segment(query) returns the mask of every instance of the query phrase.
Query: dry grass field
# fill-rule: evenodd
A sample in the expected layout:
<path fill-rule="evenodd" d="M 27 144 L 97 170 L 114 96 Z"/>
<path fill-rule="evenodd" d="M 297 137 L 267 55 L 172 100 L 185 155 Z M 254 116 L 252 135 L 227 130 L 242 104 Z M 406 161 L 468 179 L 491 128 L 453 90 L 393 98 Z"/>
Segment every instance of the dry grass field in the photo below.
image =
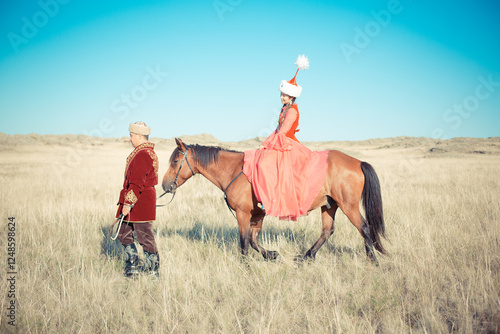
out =
<path fill-rule="evenodd" d="M 372 164 L 380 177 L 388 238 L 385 244 L 389 256 L 378 255 L 380 266 L 376 267 L 367 261 L 361 236 L 339 209 L 335 233 L 319 252 L 314 262 L 301 264 L 294 263 L 295 255 L 305 252 L 319 236 L 321 227 L 319 211 L 292 223 L 266 217 L 261 242 L 266 248 L 280 251 L 281 261 L 266 263 L 255 250 L 244 260 L 240 255 L 236 221 L 225 205 L 222 192 L 198 174 L 180 188 L 170 206 L 158 209 L 155 230 L 161 259 L 160 278 L 156 283 L 145 275 L 133 280 L 122 277 L 121 247 L 104 236 L 115 215 L 117 197 L 122 184 L 125 160 L 132 147 L 122 139 L 102 139 L 77 136 L 9 136 L 0 134 L 0 209 L 1 213 L 0 272 L 1 333 L 496 333 L 500 332 L 500 138 L 481 139 L 461 138 L 440 141 L 421 138 L 394 138 L 352 142 L 306 143 L 312 149 L 338 149 Z M 17 273 L 15 283 L 15 326 L 8 325 L 7 308 L 12 298 L 7 297 L 8 217 L 15 217 L 15 256 Z M 152 138 L 157 144 L 161 177 L 165 173 L 174 140 Z M 257 147 L 258 139 L 246 142 L 221 144 L 226 147 L 241 150 Z M 215 138 L 204 136 L 183 139 L 188 143 L 217 144 Z"/>

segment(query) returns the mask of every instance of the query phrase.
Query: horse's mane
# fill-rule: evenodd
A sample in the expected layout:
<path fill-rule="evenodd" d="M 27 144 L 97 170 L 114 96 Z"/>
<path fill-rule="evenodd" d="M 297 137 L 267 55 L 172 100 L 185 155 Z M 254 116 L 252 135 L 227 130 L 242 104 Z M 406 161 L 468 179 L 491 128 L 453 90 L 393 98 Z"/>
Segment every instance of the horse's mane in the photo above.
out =
<path fill-rule="evenodd" d="M 194 161 L 200 165 L 205 168 L 213 163 L 217 163 L 219 158 L 219 154 L 222 150 L 224 152 L 237 153 L 241 153 L 243 152 L 232 150 L 227 149 L 217 146 L 204 146 L 196 144 L 192 145 L 188 145 L 188 149 L 191 149 L 193 153 L 193 157 Z M 179 153 L 179 148 L 176 148 L 172 154 L 170 158 L 170 164 Z"/>

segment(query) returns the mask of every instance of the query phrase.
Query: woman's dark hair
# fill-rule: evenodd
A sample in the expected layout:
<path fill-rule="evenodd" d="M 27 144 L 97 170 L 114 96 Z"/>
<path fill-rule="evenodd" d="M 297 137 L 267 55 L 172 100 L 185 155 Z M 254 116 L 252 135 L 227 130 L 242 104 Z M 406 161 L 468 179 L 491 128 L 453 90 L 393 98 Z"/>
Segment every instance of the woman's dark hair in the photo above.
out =
<path fill-rule="evenodd" d="M 283 107 L 286 107 L 285 111 L 284 109 L 284 114 L 286 114 L 286 113 L 291 106 L 295 103 L 296 97 L 293 97 L 292 99 L 292 103 L 284 104 L 283 103 Z"/>

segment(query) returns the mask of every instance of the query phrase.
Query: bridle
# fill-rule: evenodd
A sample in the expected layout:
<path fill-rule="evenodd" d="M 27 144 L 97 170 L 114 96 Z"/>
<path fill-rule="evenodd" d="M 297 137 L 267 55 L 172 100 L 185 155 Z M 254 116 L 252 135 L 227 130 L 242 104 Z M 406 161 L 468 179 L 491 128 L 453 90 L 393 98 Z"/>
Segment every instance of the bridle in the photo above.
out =
<path fill-rule="evenodd" d="M 161 195 L 157 198 L 159 199 L 165 195 L 166 194 L 172 192 L 173 194 L 172 198 L 171 199 L 167 204 L 161 205 L 155 205 L 158 207 L 162 207 L 168 205 L 173 200 L 175 196 L 176 190 L 178 187 L 177 181 L 184 162 L 185 160 L 193 176 L 195 175 L 195 173 L 190 165 L 189 160 L 188 162 L 187 156 L 189 149 L 189 145 L 186 145 L 186 150 L 183 152 L 181 152 L 183 156 L 182 161 L 181 159 L 180 165 L 173 183 L 171 183 L 169 189 L 167 190 Z"/>
<path fill-rule="evenodd" d="M 176 190 L 178 188 L 177 181 L 184 162 L 186 162 L 193 176 L 196 175 L 192 168 L 187 158 L 188 151 L 189 149 L 189 145 L 186 145 L 186 150 L 183 152 L 181 152 L 183 156 L 180 165 L 173 183 L 170 185 L 169 189 L 162 194 L 156 199 L 159 199 L 169 192 L 173 192 L 173 195 L 171 199 L 167 204 L 161 205 L 156 205 L 156 207 L 162 207 L 168 205 L 173 200 L 175 196 Z M 118 236 L 124 217 L 122 213 L 112 224 L 110 228 L 110 235 L 112 240 L 116 240 Z M 113 228 L 116 223 L 119 223 L 116 231 L 116 235 L 113 236 Z"/>
<path fill-rule="evenodd" d="M 183 152 L 181 152 L 183 155 L 180 165 L 173 183 L 171 183 L 169 189 L 167 190 L 161 195 L 157 198 L 159 199 L 169 192 L 174 193 L 171 199 L 168 203 L 161 205 L 156 205 L 156 207 L 162 207 L 167 205 L 171 203 L 175 197 L 176 191 L 178 187 L 177 181 L 184 162 L 186 162 L 193 176 L 196 174 L 190 165 L 188 158 L 187 160 L 187 156 L 189 149 L 189 145 L 186 145 L 186 150 Z M 227 191 L 229 187 L 234 183 L 239 176 L 243 174 L 243 169 L 228 185 L 224 190 L 223 188 L 224 195 L 224 199 L 226 203 L 228 208 L 235 218 L 237 218 L 230 206 L 227 197 Z"/>

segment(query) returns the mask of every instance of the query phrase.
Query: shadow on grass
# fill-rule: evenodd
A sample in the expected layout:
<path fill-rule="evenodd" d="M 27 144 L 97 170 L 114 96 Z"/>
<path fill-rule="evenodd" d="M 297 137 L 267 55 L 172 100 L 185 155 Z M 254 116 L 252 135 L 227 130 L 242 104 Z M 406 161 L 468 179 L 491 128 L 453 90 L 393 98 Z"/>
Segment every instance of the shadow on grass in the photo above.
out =
<path fill-rule="evenodd" d="M 188 228 L 172 229 L 164 228 L 157 233 L 159 237 L 172 236 L 177 235 L 189 240 L 205 243 L 210 243 L 222 248 L 239 246 L 239 232 L 237 226 L 213 226 L 199 222 L 196 222 L 192 227 Z M 259 239 L 260 244 L 264 240 L 273 242 L 283 238 L 286 242 L 297 244 L 300 248 L 300 252 L 297 256 L 304 255 L 307 251 L 316 241 L 315 236 L 301 229 L 295 229 L 288 227 L 268 226 L 263 229 Z M 112 241 L 110 233 L 109 227 L 101 227 L 103 237 L 101 243 L 101 254 L 113 259 L 122 259 L 123 249 L 121 244 L 117 239 Z M 325 252 L 337 256 L 341 256 L 346 255 L 353 258 L 362 254 L 362 250 L 347 246 L 338 246 L 333 243 L 334 235 L 322 247 L 318 253 Z M 317 233 L 318 238 L 320 233 Z"/>
<path fill-rule="evenodd" d="M 189 228 L 172 229 L 164 228 L 157 234 L 162 237 L 178 235 L 190 240 L 206 243 L 211 243 L 221 247 L 234 247 L 236 243 L 239 247 L 239 231 L 237 226 L 232 227 L 228 226 L 213 226 L 199 222 L 195 222 L 193 226 Z M 283 228 L 275 226 L 264 227 L 259 239 L 260 244 L 264 240 L 273 242 L 283 238 L 286 242 L 296 244 L 300 247 L 302 255 L 313 245 L 316 240 L 314 236 L 308 234 L 303 230 L 287 227 Z M 322 247 L 319 252 L 327 252 L 334 255 L 347 255 L 352 258 L 357 255 L 361 254 L 360 250 L 352 247 L 344 246 L 336 246 L 333 242 L 333 235 Z M 319 237 L 319 231 L 316 236 Z"/>
<path fill-rule="evenodd" d="M 111 238 L 109 226 L 105 227 L 101 227 L 102 235 L 103 233 L 103 238 L 101 242 L 101 254 L 103 254 L 108 257 L 111 258 L 121 259 L 123 251 L 123 248 L 121 244 L 118 240 L 119 239 L 113 240 Z"/>
<path fill-rule="evenodd" d="M 164 228 L 157 234 L 162 237 L 178 235 L 190 240 L 209 243 L 208 242 L 217 244 L 219 246 L 226 245 L 232 245 L 237 242 L 239 242 L 239 233 L 237 227 L 219 226 L 210 226 L 210 224 L 206 224 L 199 222 L 195 222 L 193 226 L 189 228 L 182 228 L 172 229 Z"/>

